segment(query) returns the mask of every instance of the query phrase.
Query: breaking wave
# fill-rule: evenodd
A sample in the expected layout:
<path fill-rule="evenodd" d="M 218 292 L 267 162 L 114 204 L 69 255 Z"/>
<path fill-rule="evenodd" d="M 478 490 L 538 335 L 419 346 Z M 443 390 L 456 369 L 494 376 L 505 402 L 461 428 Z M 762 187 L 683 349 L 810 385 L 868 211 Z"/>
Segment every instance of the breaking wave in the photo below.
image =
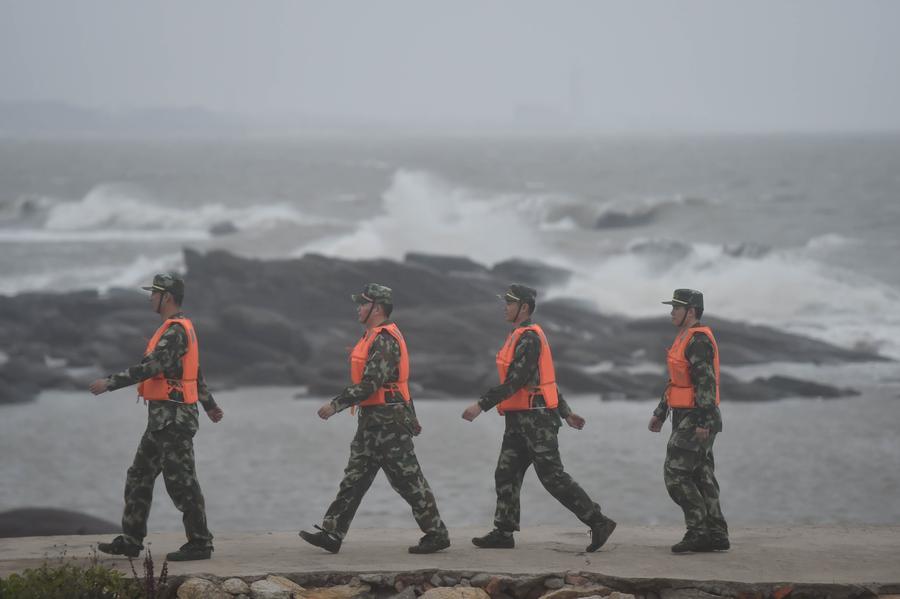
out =
<path fill-rule="evenodd" d="M 0 240 L 27 242 L 77 241 L 170 239 L 187 241 L 209 239 L 213 226 L 227 224 L 226 230 L 266 229 L 284 223 L 310 225 L 328 221 L 318 217 L 312 217 L 287 204 L 260 204 L 243 207 L 232 207 L 217 203 L 208 203 L 193 207 L 164 205 L 139 188 L 127 185 L 109 183 L 96 186 L 79 201 L 67 201 L 37 197 L 22 198 L 0 208 Z"/>
<path fill-rule="evenodd" d="M 134 289 L 152 279 L 154 273 L 170 271 L 183 271 L 183 253 L 177 252 L 154 257 L 140 255 L 127 264 L 99 264 L 83 265 L 76 269 L 63 267 L 57 269 L 0 278 L 0 295 L 12 295 L 23 290 L 34 291 L 60 292 L 87 289 L 94 289 L 104 292 L 113 288 L 127 288 Z"/>
<path fill-rule="evenodd" d="M 624 206 L 616 202 L 609 203 L 600 207 L 593 222 L 593 228 L 600 229 L 635 227 L 647 225 L 655 223 L 669 211 L 679 207 L 700 208 L 712 205 L 711 201 L 704 198 L 679 196 L 668 198 L 647 199 L 640 201 L 635 205 Z"/>
<path fill-rule="evenodd" d="M 427 172 L 399 170 L 394 174 L 391 184 L 382 196 L 383 214 L 362 222 L 350 233 L 337 237 L 317 241 L 299 248 L 294 254 L 314 252 L 354 259 L 380 257 L 400 259 L 409 251 L 444 254 L 463 254 L 475 260 L 488 264 L 513 257 L 540 259 L 549 262 L 563 262 L 539 236 L 532 234 L 545 225 L 554 205 L 569 201 L 546 196 L 533 196 L 509 193 L 505 194 L 488 193 L 453 185 Z M 550 217 L 550 227 L 566 227 Z"/>
<path fill-rule="evenodd" d="M 875 350 L 900 358 L 900 310 L 900 290 L 854 271 L 832 266 L 817 260 L 807 246 L 780 250 L 765 248 L 747 252 L 734 252 L 733 246 L 660 239 L 632 241 L 624 250 L 601 261 L 583 265 L 567 285 L 553 290 L 552 295 L 592 298 L 601 311 L 636 317 L 657 317 L 666 313 L 661 301 L 671 296 L 672 289 L 687 287 L 702 290 L 706 298 L 707 314 L 755 324 L 784 327 L 791 331 L 844 346 Z M 860 327 L 861 315 L 878 315 L 877 325 Z"/>
<path fill-rule="evenodd" d="M 300 248 L 294 253 L 316 252 L 348 258 L 384 257 L 398 259 L 411 249 L 422 252 L 464 254 L 473 259 L 486 263 L 517 257 L 564 263 L 569 260 L 541 239 L 541 234 L 574 231 L 594 232 L 615 222 L 620 226 L 633 226 L 656 217 L 677 206 L 707 206 L 709 201 L 701 198 L 677 197 L 641 201 L 629 207 L 616 203 L 596 204 L 564 194 L 539 191 L 526 193 L 488 192 L 455 185 L 432 173 L 402 169 L 395 172 L 388 188 L 382 195 L 383 214 L 359 224 L 355 230 L 338 238 L 318 241 Z"/>

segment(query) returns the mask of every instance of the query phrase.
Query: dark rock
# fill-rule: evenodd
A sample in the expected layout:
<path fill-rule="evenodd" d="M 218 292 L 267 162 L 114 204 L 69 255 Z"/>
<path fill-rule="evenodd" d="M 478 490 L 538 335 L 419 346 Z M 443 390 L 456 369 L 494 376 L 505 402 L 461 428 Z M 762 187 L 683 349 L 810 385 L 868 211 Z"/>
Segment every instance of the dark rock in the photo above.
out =
<path fill-rule="evenodd" d="M 209 228 L 209 233 L 214 236 L 221 236 L 233 234 L 239 232 L 239 229 L 230 221 L 221 221 L 214 224 Z"/>
<path fill-rule="evenodd" d="M 789 397 L 834 398 L 860 395 L 859 391 L 849 388 L 839 388 L 831 386 L 784 376 L 773 376 L 765 378 L 757 378 L 748 383 L 737 382 L 729 377 L 723 377 L 721 383 L 721 393 L 730 400 L 756 401 L 778 399 Z"/>
<path fill-rule="evenodd" d="M 628 248 L 631 253 L 647 257 L 658 257 L 663 258 L 668 262 L 682 259 L 690 254 L 693 250 L 690 244 L 680 241 L 661 239 L 652 239 L 650 240 L 643 240 L 632 243 Z"/>
<path fill-rule="evenodd" d="M 271 349 L 279 350 L 291 356 L 298 361 L 305 361 L 311 355 L 311 349 L 299 326 L 284 316 L 269 309 L 243 305 L 231 305 L 225 307 L 220 313 L 220 324 L 227 329 L 231 335 L 245 339 L 253 339 L 262 342 Z"/>
<path fill-rule="evenodd" d="M 566 269 L 548 265 L 540 262 L 517 259 L 512 259 L 495 264 L 490 271 L 499 279 L 506 282 L 503 286 L 513 283 L 520 283 L 537 288 L 543 288 L 548 286 L 565 284 L 571 278 L 572 272 Z M 541 294 L 539 289 L 538 302 L 540 302 Z"/>
<path fill-rule="evenodd" d="M 56 388 L 68 378 L 64 371 L 47 366 L 43 356 L 27 358 L 23 356 L 12 356 L 0 369 L 0 379 L 12 384 L 23 385 L 23 384 L 32 385 L 38 388 Z"/>
<path fill-rule="evenodd" d="M 463 256 L 452 256 L 436 255 L 410 252 L 405 255 L 404 260 L 408 263 L 412 263 L 427 267 L 442 273 L 464 273 L 485 274 L 489 271 L 485 266 L 473 261 L 467 257 Z"/>
<path fill-rule="evenodd" d="M 762 257 L 768 254 L 772 250 L 769 246 L 747 242 L 742 242 L 735 244 L 726 244 L 723 248 L 724 253 L 731 256 L 755 259 Z"/>
<path fill-rule="evenodd" d="M 75 535 L 113 533 L 121 532 L 119 526 L 107 521 L 74 511 L 49 508 L 23 508 L 0 513 L 0 538 L 34 536 Z"/>
<path fill-rule="evenodd" d="M 0 404 L 26 403 L 35 399 L 40 391 L 36 385 L 29 383 L 11 383 L 2 379 L 2 373 L 0 373 Z"/>
<path fill-rule="evenodd" d="M 411 352 L 412 387 L 416 397 L 475 396 L 498 381 L 493 359 L 509 330 L 496 296 L 515 280 L 539 289 L 536 320 L 543 325 L 551 341 L 560 387 L 565 392 L 590 393 L 605 398 L 657 398 L 665 381 L 664 356 L 674 332 L 666 318 L 630 320 L 604 315 L 583 298 L 542 300 L 546 287 L 568 281 L 570 271 L 534 262 L 507 260 L 489 269 L 462 257 L 410 254 L 404 262 L 385 260 L 351 261 L 310 254 L 297 259 L 261 261 L 218 251 L 203 254 L 185 249 L 186 277 L 185 311 L 193 319 L 201 345 L 201 361 L 205 378 L 214 388 L 255 384 L 305 385 L 313 396 L 335 394 L 348 378 L 347 353 L 362 333 L 350 295 L 372 280 L 392 286 L 395 293 L 395 314 Z M 137 363 L 159 321 L 142 294 L 127 289 L 101 296 L 93 292 L 0 296 L 0 330 L 9 359 L 0 366 L 0 401 L 19 401 L 47 388 L 84 388 L 84 372 L 115 372 Z M 820 364 L 885 360 L 875 352 L 844 349 L 784 332 L 711 318 L 704 318 L 714 329 L 727 365 L 796 361 Z M 852 391 L 777 376 L 745 383 L 723 375 L 723 396 L 729 399 L 769 399 L 788 396 L 823 397 L 846 395 Z M 659 364 L 659 374 L 646 373 L 646 362 Z M 57 364 L 78 368 L 79 376 Z M 645 251 L 663 251 L 654 246 Z"/>
<path fill-rule="evenodd" d="M 649 208 L 632 212 L 611 210 L 605 212 L 598 217 L 594 223 L 594 229 L 602 229 L 632 227 L 640 226 L 652 223 L 657 218 L 658 209 Z"/>

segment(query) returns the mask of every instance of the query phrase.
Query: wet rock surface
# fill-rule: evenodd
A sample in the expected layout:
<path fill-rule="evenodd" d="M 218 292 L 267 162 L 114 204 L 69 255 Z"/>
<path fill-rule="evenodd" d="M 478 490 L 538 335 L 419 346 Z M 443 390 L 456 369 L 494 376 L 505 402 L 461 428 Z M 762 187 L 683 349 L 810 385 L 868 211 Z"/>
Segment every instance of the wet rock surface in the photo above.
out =
<path fill-rule="evenodd" d="M 410 254 L 404 261 L 380 260 L 351 261 L 315 255 L 289 260 L 253 260 L 218 251 L 203 254 L 186 250 L 187 313 L 193 318 L 201 341 L 202 368 L 212 387 L 251 385 L 305 385 L 312 394 L 334 394 L 347 377 L 347 352 L 361 334 L 350 295 L 372 280 L 394 287 L 396 320 L 404 332 L 411 354 L 412 388 L 416 397 L 476 396 L 497 379 L 493 356 L 508 332 L 496 296 L 512 281 L 530 283 L 539 289 L 536 319 L 548 333 L 557 364 L 559 385 L 565 393 L 598 393 L 607 398 L 646 398 L 658 396 L 664 384 L 664 355 L 673 333 L 667 318 L 628 320 L 601 314 L 584 300 L 562 299 L 542 301 L 541 289 L 569 279 L 570 272 L 538 263 L 510 260 L 488 268 L 466 258 Z M 114 290 L 104 296 L 89 291 L 58 294 L 32 293 L 0 298 L 0 333 L 7 342 L 0 368 L 0 403 L 27 401 L 42 389 L 83 389 L 95 377 L 119 371 L 138 362 L 147 341 L 159 323 L 142 292 L 134 290 Z M 786 361 L 822 364 L 885 360 L 872 352 L 849 350 L 772 329 L 708 318 L 730 366 Z M 722 396 L 730 400 L 764 400 L 785 397 L 833 397 L 851 395 L 854 391 L 785 377 L 764 377 L 748 383 L 723 375 Z M 659 374 L 647 373 L 646 363 L 659 364 Z"/>
<path fill-rule="evenodd" d="M 0 513 L 0 538 L 32 536 L 75 535 L 113 533 L 120 533 L 120 525 L 78 512 L 68 510 L 45 508 L 22 508 L 7 511 Z"/>

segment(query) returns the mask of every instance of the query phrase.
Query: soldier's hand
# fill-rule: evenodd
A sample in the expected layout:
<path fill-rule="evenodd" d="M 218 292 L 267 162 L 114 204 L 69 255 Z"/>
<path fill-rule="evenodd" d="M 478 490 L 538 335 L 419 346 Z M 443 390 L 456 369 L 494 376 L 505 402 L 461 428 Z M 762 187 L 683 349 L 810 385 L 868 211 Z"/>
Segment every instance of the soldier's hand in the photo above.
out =
<path fill-rule="evenodd" d="M 90 391 L 95 395 L 98 395 L 108 391 L 108 380 L 104 378 L 105 379 L 98 379 L 92 382 L 89 387 Z"/>
<path fill-rule="evenodd" d="M 648 425 L 648 429 L 652 432 L 660 432 L 664 422 L 655 415 L 653 415 L 650 420 Z"/>
<path fill-rule="evenodd" d="M 320 407 L 317 412 L 318 416 L 324 420 L 326 420 L 332 416 L 337 412 L 331 403 L 332 402 L 327 402 Z"/>
<path fill-rule="evenodd" d="M 695 427 L 695 437 L 700 441 L 707 441 L 709 438 L 710 432 L 709 428 Z"/>
<path fill-rule="evenodd" d="M 224 413 L 222 409 L 218 406 L 206 411 L 209 418 L 214 424 L 222 420 Z"/>
<path fill-rule="evenodd" d="M 569 426 L 578 430 L 582 430 L 586 423 L 585 419 L 579 415 L 574 413 L 572 413 L 564 419 Z"/>
<path fill-rule="evenodd" d="M 473 421 L 476 417 L 482 413 L 481 407 L 475 402 L 466 408 L 462 414 L 462 418 L 468 421 Z"/>

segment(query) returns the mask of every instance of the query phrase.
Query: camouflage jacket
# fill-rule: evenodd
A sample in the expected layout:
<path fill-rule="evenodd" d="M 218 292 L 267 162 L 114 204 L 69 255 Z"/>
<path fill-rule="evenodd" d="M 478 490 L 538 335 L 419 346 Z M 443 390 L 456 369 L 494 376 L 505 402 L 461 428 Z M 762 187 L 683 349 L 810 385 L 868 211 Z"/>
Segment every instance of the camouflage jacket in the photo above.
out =
<path fill-rule="evenodd" d="M 348 386 L 336 397 L 330 401 L 336 411 L 340 411 L 364 401 L 385 384 L 399 380 L 400 346 L 393 336 L 383 331 L 377 335 L 370 348 L 360 383 Z M 399 394 L 388 392 L 385 398 L 386 404 L 382 406 L 366 406 L 359 410 L 359 426 L 363 428 L 398 423 L 411 430 L 417 429 L 418 425 L 412 400 L 407 404 Z M 390 319 L 382 324 L 391 324 Z"/>
<path fill-rule="evenodd" d="M 519 339 L 514 350 L 514 356 L 506 375 L 506 379 L 499 385 L 492 387 L 482 395 L 478 403 L 482 410 L 488 411 L 523 387 L 528 386 L 536 386 L 540 384 L 539 363 L 541 344 L 539 336 L 532 331 L 526 331 Z M 561 419 L 568 417 L 572 411 L 558 389 L 558 405 L 556 410 L 547 408 L 504 413 L 507 431 L 527 432 L 543 426 L 560 427 Z M 531 320 L 525 320 L 518 327 L 526 327 L 532 324 Z M 536 402 L 542 402 L 543 398 L 538 398 Z"/>
<path fill-rule="evenodd" d="M 722 432 L 722 421 L 719 407 L 715 404 L 716 391 L 714 365 L 714 350 L 711 342 L 707 336 L 694 334 L 685 349 L 685 357 L 690 363 L 690 375 L 694 388 L 696 408 L 672 409 L 673 429 L 683 428 L 681 426 L 707 428 L 714 432 Z M 668 414 L 669 410 L 664 391 L 660 402 L 653 414 L 664 421 Z M 703 326 L 698 323 L 694 326 Z"/>
<path fill-rule="evenodd" d="M 161 373 L 167 378 L 180 379 L 182 375 L 181 359 L 187 351 L 188 344 L 186 331 L 180 324 L 174 323 L 164 332 L 153 351 L 143 357 L 140 363 L 121 372 L 107 377 L 109 391 L 139 383 Z M 199 426 L 197 404 L 184 404 L 181 392 L 173 391 L 169 401 L 148 401 L 148 430 L 159 430 L 173 423 L 194 434 Z M 198 371 L 198 400 L 205 410 L 214 409 L 217 405 L 210 393 L 203 377 L 202 371 Z M 171 318 L 185 318 L 181 312 Z"/>

